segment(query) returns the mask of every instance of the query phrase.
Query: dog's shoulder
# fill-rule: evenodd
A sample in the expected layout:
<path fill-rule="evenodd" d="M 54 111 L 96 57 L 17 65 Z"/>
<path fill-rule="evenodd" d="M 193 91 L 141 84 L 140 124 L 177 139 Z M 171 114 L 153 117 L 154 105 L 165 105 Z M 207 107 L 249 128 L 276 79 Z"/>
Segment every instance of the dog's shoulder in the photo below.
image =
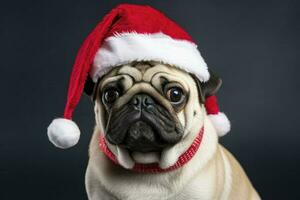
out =
<path fill-rule="evenodd" d="M 228 191 L 229 199 L 235 200 L 236 199 L 260 199 L 260 198 L 252 185 L 243 168 L 231 152 L 229 152 L 226 148 L 221 145 L 220 146 L 220 150 L 222 153 L 225 169 L 225 178 L 228 181 L 224 181 L 227 182 L 229 186 L 230 184 L 230 190 Z M 227 184 L 225 183 L 225 188 Z"/>

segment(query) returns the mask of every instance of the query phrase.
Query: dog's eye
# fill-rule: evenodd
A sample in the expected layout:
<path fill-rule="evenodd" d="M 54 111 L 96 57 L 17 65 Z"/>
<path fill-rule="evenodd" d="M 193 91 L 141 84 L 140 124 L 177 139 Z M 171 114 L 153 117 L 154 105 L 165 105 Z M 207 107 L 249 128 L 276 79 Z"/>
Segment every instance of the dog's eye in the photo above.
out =
<path fill-rule="evenodd" d="M 170 102 L 174 103 L 178 103 L 182 102 L 184 96 L 183 93 L 182 89 L 178 87 L 171 87 L 173 88 L 169 88 L 167 91 L 166 96 L 170 101 Z"/>
<path fill-rule="evenodd" d="M 105 91 L 103 95 L 103 98 L 106 103 L 110 104 L 116 101 L 116 100 L 119 96 L 119 93 L 117 89 L 113 88 L 110 88 L 106 90 Z"/>

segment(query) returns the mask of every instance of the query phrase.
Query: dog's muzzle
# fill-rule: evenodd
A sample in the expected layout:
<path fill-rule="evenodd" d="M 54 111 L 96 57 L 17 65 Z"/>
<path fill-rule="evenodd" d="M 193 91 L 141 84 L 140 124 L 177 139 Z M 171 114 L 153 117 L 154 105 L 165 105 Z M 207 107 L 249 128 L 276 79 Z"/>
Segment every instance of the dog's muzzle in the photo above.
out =
<path fill-rule="evenodd" d="M 133 96 L 130 101 L 119 110 L 111 114 L 106 130 L 106 139 L 112 144 L 121 146 L 131 151 L 144 152 L 157 152 L 168 146 L 174 145 L 176 143 L 182 138 L 183 132 L 182 128 L 178 120 L 174 117 L 162 106 L 153 99 L 150 95 L 144 93 L 140 93 Z"/>

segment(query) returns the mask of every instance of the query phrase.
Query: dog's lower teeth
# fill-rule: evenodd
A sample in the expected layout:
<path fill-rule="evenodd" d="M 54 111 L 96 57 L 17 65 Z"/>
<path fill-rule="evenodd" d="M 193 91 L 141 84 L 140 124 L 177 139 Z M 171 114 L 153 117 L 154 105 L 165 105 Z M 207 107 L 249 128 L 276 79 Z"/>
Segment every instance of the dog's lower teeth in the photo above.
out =
<path fill-rule="evenodd" d="M 158 163 L 160 159 L 159 157 L 160 157 L 158 152 L 143 153 L 139 152 L 132 152 L 132 154 L 131 154 L 134 161 L 138 163 L 147 164 L 154 163 Z"/>

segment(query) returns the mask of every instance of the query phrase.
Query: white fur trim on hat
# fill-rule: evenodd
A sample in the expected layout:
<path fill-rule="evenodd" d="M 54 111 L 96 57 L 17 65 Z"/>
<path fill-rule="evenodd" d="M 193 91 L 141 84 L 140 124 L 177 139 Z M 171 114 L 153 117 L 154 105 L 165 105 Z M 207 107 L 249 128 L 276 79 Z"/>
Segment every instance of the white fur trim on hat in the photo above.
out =
<path fill-rule="evenodd" d="M 212 114 L 208 115 L 217 133 L 220 137 L 225 135 L 229 132 L 231 127 L 230 122 L 227 117 L 223 112 L 219 112 L 218 114 Z"/>
<path fill-rule="evenodd" d="M 48 126 L 48 130 L 47 132 L 49 140 L 57 147 L 65 149 L 73 146 L 77 144 L 79 140 L 80 136 L 80 131 L 77 125 L 71 120 L 66 119 L 62 118 L 58 118 L 53 120 L 51 124 Z"/>
<path fill-rule="evenodd" d="M 115 66 L 126 64 L 135 61 L 156 61 L 176 66 L 181 69 L 194 74 L 198 77 L 200 81 L 204 82 L 208 80 L 210 76 L 205 62 L 197 48 L 197 45 L 189 41 L 174 39 L 169 36 L 162 33 L 149 34 L 127 33 L 123 33 L 121 34 L 117 34 L 106 39 L 101 47 L 97 52 L 95 56 L 93 65 L 90 74 L 94 82 L 108 71 Z"/>

